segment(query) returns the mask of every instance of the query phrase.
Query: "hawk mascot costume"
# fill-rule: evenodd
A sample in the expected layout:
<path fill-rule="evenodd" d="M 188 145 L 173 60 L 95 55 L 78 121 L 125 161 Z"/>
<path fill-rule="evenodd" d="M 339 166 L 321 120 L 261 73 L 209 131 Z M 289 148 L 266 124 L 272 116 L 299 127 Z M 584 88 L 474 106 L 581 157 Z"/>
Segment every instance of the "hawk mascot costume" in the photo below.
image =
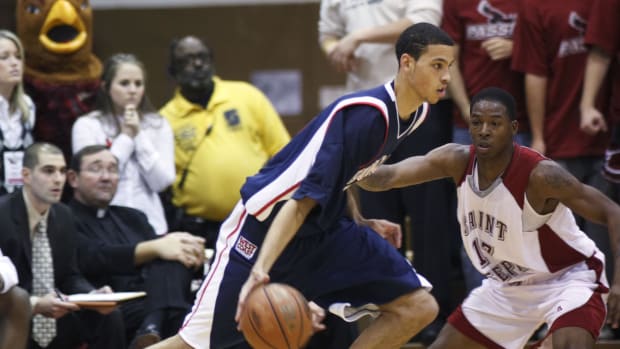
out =
<path fill-rule="evenodd" d="M 36 105 L 37 119 L 34 131 L 35 140 L 50 142 L 59 146 L 63 151 L 68 160 L 71 154 L 71 129 L 75 119 L 93 109 L 102 67 L 100 60 L 92 54 L 92 10 L 88 0 L 17 0 L 17 31 L 26 51 L 24 82 L 27 92 Z"/>

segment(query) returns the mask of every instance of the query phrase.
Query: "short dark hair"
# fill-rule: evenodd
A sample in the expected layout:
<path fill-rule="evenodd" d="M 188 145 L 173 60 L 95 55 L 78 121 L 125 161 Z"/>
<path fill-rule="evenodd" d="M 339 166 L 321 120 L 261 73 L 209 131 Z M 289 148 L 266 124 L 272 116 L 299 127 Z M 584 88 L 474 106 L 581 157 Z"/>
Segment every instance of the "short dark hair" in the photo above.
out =
<path fill-rule="evenodd" d="M 454 42 L 447 33 L 433 24 L 421 22 L 413 25 L 403 31 L 397 41 L 395 48 L 397 60 L 400 62 L 400 57 L 406 53 L 410 55 L 417 60 L 426 50 L 429 45 L 441 45 L 454 46 Z"/>
<path fill-rule="evenodd" d="M 484 100 L 489 101 L 493 101 L 502 104 L 506 109 L 508 116 L 511 120 L 516 120 L 516 103 L 512 95 L 506 91 L 500 88 L 496 87 L 487 87 L 478 92 L 477 94 L 472 97 L 470 105 L 470 114 L 476 103 Z"/>
<path fill-rule="evenodd" d="M 70 165 L 70 169 L 74 170 L 78 174 L 80 171 L 81 165 L 83 157 L 94 154 L 98 153 L 105 150 L 109 150 L 108 146 L 102 145 L 92 145 L 88 146 L 85 146 L 72 156 Z"/>
<path fill-rule="evenodd" d="M 39 164 L 39 156 L 41 153 L 61 155 L 65 156 L 64 155 L 61 149 L 55 145 L 45 142 L 37 142 L 32 144 L 25 149 L 23 161 L 23 167 L 28 168 L 32 170 Z"/>
<path fill-rule="evenodd" d="M 177 72 L 175 64 L 177 59 L 176 55 L 176 51 L 181 42 L 189 38 L 194 38 L 201 42 L 206 49 L 209 60 L 214 64 L 215 55 L 214 51 L 208 44 L 204 39 L 191 35 L 187 35 L 179 38 L 173 38 L 169 46 L 169 53 L 168 65 L 167 70 L 169 75 L 174 78 Z"/>

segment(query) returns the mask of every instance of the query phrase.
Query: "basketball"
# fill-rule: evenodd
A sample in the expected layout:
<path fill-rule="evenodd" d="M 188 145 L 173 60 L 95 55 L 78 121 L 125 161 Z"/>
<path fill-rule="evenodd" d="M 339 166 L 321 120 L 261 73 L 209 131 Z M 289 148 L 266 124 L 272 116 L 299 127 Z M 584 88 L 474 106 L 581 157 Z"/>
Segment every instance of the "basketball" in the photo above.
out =
<path fill-rule="evenodd" d="M 299 291 L 288 285 L 277 283 L 270 283 L 257 288 L 249 294 L 239 324 L 245 338 L 254 349 L 298 349 L 303 347 L 313 334 L 311 315 L 307 300 Z"/>

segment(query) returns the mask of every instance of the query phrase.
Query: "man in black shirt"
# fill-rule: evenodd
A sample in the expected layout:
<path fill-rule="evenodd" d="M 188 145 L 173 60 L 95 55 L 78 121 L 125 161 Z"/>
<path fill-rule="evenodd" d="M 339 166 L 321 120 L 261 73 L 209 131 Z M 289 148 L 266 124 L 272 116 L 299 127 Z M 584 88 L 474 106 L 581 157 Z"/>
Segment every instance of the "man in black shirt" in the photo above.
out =
<path fill-rule="evenodd" d="M 79 239 L 78 259 L 82 272 L 93 285 L 109 285 L 116 291 L 147 291 L 147 297 L 121 304 L 128 337 L 133 339 L 131 348 L 142 348 L 177 332 L 191 304 L 190 284 L 194 270 L 202 266 L 204 262 L 204 239 L 185 233 L 171 233 L 158 237 L 142 212 L 132 208 L 110 205 L 116 191 L 119 179 L 118 159 L 104 146 L 87 146 L 74 155 L 68 175 L 69 182 L 74 190 L 74 198 L 69 204 L 75 215 Z"/>

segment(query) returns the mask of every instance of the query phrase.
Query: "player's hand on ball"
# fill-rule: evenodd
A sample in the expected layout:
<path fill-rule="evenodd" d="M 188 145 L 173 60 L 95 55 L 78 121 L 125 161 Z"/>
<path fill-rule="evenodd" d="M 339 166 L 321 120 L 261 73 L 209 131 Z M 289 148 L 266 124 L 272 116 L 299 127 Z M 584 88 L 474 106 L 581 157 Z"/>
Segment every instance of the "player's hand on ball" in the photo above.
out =
<path fill-rule="evenodd" d="M 318 332 L 323 330 L 327 327 L 322 323 L 325 317 L 325 310 L 314 302 L 311 301 L 307 303 L 309 307 L 312 315 L 312 323 L 314 332 Z"/>
<path fill-rule="evenodd" d="M 256 270 L 252 269 L 248 278 L 242 287 L 239 296 L 238 304 L 236 313 L 235 317 L 235 321 L 238 323 L 242 314 L 246 299 L 251 292 L 253 290 L 259 286 L 265 284 L 269 283 L 269 278 L 268 274 L 261 270 Z"/>
<path fill-rule="evenodd" d="M 238 327 L 246 340 L 251 347 L 257 349 L 299 349 L 304 348 L 307 342 L 317 330 L 314 325 L 316 321 L 318 329 L 322 327 L 319 319 L 324 315 L 324 311 L 316 305 L 312 307 L 300 291 L 289 285 L 280 283 L 269 283 L 259 285 L 249 292 L 244 301 L 243 310 L 239 316 Z"/>
<path fill-rule="evenodd" d="M 396 248 L 400 248 L 402 243 L 402 231 L 400 225 L 383 219 L 366 219 L 366 224 Z"/>

